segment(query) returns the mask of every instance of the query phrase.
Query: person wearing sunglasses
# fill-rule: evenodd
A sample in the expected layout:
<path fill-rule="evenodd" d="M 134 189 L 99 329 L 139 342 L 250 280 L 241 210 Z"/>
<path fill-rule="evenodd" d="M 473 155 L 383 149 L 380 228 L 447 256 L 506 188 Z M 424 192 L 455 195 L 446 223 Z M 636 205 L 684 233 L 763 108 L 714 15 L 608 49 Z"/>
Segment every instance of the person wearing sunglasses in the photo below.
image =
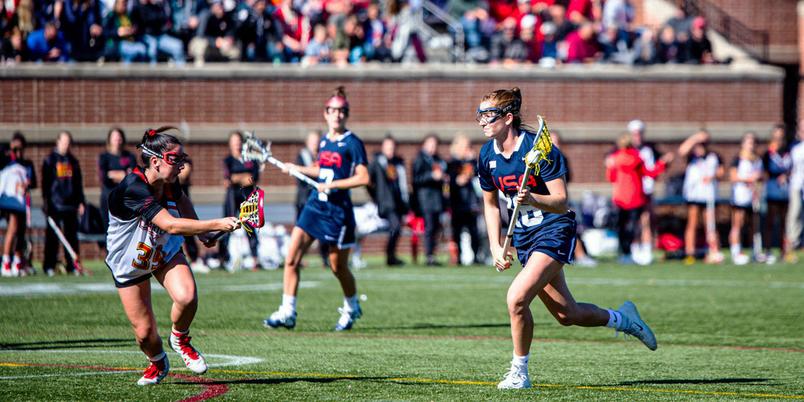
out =
<path fill-rule="evenodd" d="M 627 301 L 617 310 L 602 309 L 592 304 L 576 302 L 567 285 L 563 270 L 564 265 L 572 262 L 576 233 L 575 213 L 569 209 L 565 176 L 567 172 L 565 156 L 553 146 L 546 159 L 539 161 L 540 173 L 530 177 L 525 188 L 519 189 L 526 168 L 525 159 L 538 139 L 537 131 L 524 123 L 520 111 L 522 96 L 519 88 L 494 90 L 483 97 L 477 111 L 477 120 L 487 141 L 480 151 L 477 167 L 480 185 L 483 191 L 484 212 L 490 245 L 495 267 L 500 271 L 511 267 L 510 250 L 503 250 L 503 241 L 499 199 L 501 192 L 507 202 L 509 217 L 516 203 L 521 203 L 518 215 L 510 217 L 516 223 L 512 243 L 522 267 L 508 289 L 507 302 L 513 345 L 513 356 L 510 369 L 498 385 L 498 389 L 519 389 L 531 387 L 528 364 L 534 325 L 530 305 L 537 295 L 555 319 L 562 325 L 595 326 L 607 326 L 637 337 L 651 350 L 656 350 L 656 340 L 648 326 L 641 320 L 633 303 Z"/>
<path fill-rule="evenodd" d="M 296 300 L 300 278 L 299 264 L 305 252 L 315 239 L 328 246 L 330 268 L 340 283 L 344 296 L 343 307 L 338 309 L 340 316 L 335 326 L 335 331 L 350 330 L 362 313 L 358 299 L 355 280 L 348 266 L 349 254 L 356 241 L 355 233 L 356 225 L 349 189 L 369 185 L 366 150 L 362 141 L 345 126 L 349 115 L 349 105 L 343 87 L 338 87 L 324 105 L 323 115 L 328 127 L 327 133 L 321 140 L 316 164 L 312 166 L 299 166 L 286 163 L 286 170 L 295 169 L 304 174 L 318 178 L 317 190 L 312 192 L 291 233 L 290 243 L 284 266 L 283 291 L 282 302 L 279 308 L 263 321 L 264 326 L 272 328 L 294 328 L 296 324 Z"/>
<path fill-rule="evenodd" d="M 172 329 L 169 338 L 170 347 L 181 356 L 188 369 L 197 374 L 206 372 L 207 366 L 203 356 L 190 342 L 189 330 L 198 306 L 196 284 L 187 260 L 181 249 L 185 236 L 197 236 L 207 248 L 215 245 L 214 235 L 219 231 L 230 232 L 239 227 L 239 220 L 234 217 L 205 220 L 198 220 L 193 204 L 183 192 L 178 177 L 188 157 L 179 140 L 169 132 L 179 132 L 176 128 L 168 126 L 147 130 L 139 147 L 142 164 L 125 177 L 109 194 L 109 226 L 107 234 L 108 253 L 105 261 L 113 276 L 125 313 L 131 324 L 138 344 L 151 363 L 136 384 L 141 385 L 157 384 L 165 378 L 169 371 L 169 363 L 156 327 L 156 321 L 151 303 L 151 289 L 150 278 L 154 277 L 165 289 L 173 302 L 171 312 Z"/>
<path fill-rule="evenodd" d="M 85 203 L 82 170 L 78 161 L 71 152 L 73 140 L 72 134 L 67 131 L 62 131 L 57 135 L 55 148 L 43 162 L 41 171 L 42 181 L 43 211 L 46 217 L 52 218 L 59 227 L 76 254 L 80 254 L 78 239 L 78 217 L 84 213 Z M 54 230 L 48 224 L 46 231 L 43 268 L 45 273 L 49 276 L 54 276 L 60 242 Z M 74 268 L 74 263 L 65 248 L 64 254 L 67 261 L 66 268 L 69 273 L 80 274 Z"/>

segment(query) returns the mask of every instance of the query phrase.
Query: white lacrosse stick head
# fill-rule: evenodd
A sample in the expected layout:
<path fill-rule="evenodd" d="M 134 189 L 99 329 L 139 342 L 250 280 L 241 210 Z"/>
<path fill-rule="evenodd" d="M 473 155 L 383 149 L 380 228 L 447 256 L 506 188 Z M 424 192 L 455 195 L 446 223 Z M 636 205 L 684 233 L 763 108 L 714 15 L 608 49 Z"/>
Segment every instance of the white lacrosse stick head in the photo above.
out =
<path fill-rule="evenodd" d="M 263 164 L 271 157 L 270 146 L 270 141 L 267 144 L 255 136 L 254 132 L 245 132 L 241 149 L 241 157 L 242 161 L 255 161 Z"/>

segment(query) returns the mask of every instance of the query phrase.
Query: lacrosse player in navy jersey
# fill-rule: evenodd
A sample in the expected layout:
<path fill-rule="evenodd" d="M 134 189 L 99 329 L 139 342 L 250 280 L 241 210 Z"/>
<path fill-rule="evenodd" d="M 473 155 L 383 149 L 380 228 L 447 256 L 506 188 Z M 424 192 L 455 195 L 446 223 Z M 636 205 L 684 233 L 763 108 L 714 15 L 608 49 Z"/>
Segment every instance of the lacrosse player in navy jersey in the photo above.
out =
<path fill-rule="evenodd" d="M 170 347 L 182 357 L 186 366 L 192 371 L 199 374 L 206 372 L 207 366 L 203 357 L 190 343 L 189 328 L 197 309 L 196 285 L 187 261 L 181 250 L 184 236 L 197 235 L 209 247 L 215 244 L 212 232 L 221 231 L 230 232 L 239 226 L 238 218 L 230 217 L 199 221 L 191 202 L 182 192 L 178 179 L 187 157 L 178 139 L 165 131 L 179 131 L 172 127 L 163 127 L 156 130 L 147 130 L 140 145 L 142 165 L 126 176 L 109 195 L 109 225 L 107 235 L 108 254 L 105 261 L 112 273 L 125 312 L 133 328 L 137 342 L 151 363 L 138 381 L 139 385 L 157 384 L 168 375 L 169 368 L 168 358 L 163 349 L 151 303 L 151 288 L 149 279 L 154 276 L 166 290 L 173 302 L 171 311 L 172 329 L 169 339 Z"/>
<path fill-rule="evenodd" d="M 357 297 L 355 279 L 348 267 L 349 250 L 355 243 L 355 219 L 349 189 L 369 185 L 366 151 L 363 142 L 345 127 L 349 114 L 349 104 L 342 87 L 338 87 L 325 104 L 323 115 L 329 130 L 320 142 L 317 164 L 306 167 L 287 164 L 286 170 L 295 169 L 306 175 L 318 178 L 318 187 L 311 194 L 292 231 L 290 244 L 284 266 L 283 294 L 281 307 L 264 320 L 264 326 L 273 328 L 284 327 L 290 329 L 296 326 L 296 297 L 300 278 L 299 264 L 307 249 L 314 240 L 329 247 L 328 256 L 331 270 L 339 281 L 344 294 L 343 307 L 338 309 L 340 316 L 335 327 L 336 331 L 349 330 L 362 313 Z"/>
<path fill-rule="evenodd" d="M 557 147 L 552 147 L 545 160 L 535 159 L 539 151 L 533 147 L 539 136 L 533 128 L 523 124 L 520 109 L 522 102 L 520 89 L 514 88 L 509 90 L 496 90 L 483 97 L 477 111 L 477 120 L 488 142 L 482 147 L 478 161 L 478 174 L 483 192 L 487 230 L 495 266 L 499 270 L 510 268 L 510 250 L 504 250 L 498 197 L 502 192 L 511 215 L 516 202 L 521 203 L 519 214 L 510 218 L 516 221 L 512 244 L 523 267 L 508 289 L 507 300 L 513 344 L 513 357 L 510 370 L 498 385 L 500 389 L 529 388 L 528 361 L 533 335 L 533 320 L 529 305 L 537 295 L 561 325 L 607 326 L 637 337 L 652 351 L 657 347 L 655 337 L 649 328 L 641 319 L 633 303 L 627 301 L 617 310 L 604 310 L 592 304 L 576 302 L 567 286 L 562 267 L 572 261 L 576 235 L 575 213 L 569 210 L 565 176 L 567 172 L 565 158 Z M 539 160 L 540 174 L 531 176 L 526 186 L 519 191 L 519 187 L 526 168 L 525 161 Z"/>

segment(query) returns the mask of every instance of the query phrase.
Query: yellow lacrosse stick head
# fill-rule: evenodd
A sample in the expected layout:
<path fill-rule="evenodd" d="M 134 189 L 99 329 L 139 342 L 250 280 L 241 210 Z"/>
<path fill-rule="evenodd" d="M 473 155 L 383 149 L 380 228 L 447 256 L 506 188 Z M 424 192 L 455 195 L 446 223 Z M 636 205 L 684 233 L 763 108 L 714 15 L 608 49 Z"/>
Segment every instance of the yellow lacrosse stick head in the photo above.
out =
<path fill-rule="evenodd" d="M 553 145 L 547 125 L 546 120 L 541 116 L 537 116 L 539 125 L 537 131 L 537 137 L 532 149 L 527 153 L 524 159 L 527 166 L 533 169 L 533 174 L 538 176 L 540 172 L 540 167 L 539 162 L 543 160 L 547 161 L 549 163 L 548 155 L 550 154 Z"/>

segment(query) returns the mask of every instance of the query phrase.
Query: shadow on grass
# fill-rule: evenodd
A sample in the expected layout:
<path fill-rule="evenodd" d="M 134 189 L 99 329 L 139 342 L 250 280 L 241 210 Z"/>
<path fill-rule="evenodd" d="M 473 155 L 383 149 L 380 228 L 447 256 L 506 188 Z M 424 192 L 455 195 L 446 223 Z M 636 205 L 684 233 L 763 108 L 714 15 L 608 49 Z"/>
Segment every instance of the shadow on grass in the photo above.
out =
<path fill-rule="evenodd" d="M 754 383 L 762 383 L 768 386 L 767 382 L 772 380 L 765 378 L 715 378 L 713 379 L 668 379 L 646 380 L 621 382 L 617 385 L 625 386 L 636 385 L 645 385 L 649 384 L 660 385 L 685 384 L 726 384 L 743 383 L 747 384 Z"/>
<path fill-rule="evenodd" d="M 333 376 L 331 377 L 296 377 L 274 378 L 235 379 L 229 380 L 216 380 L 200 382 L 182 381 L 173 382 L 173 384 L 180 385 L 190 385 L 194 386 L 203 385 L 268 385 L 299 382 L 316 383 L 331 383 L 339 381 L 381 381 L 390 379 L 392 377 L 370 376 L 365 377 L 353 376 Z"/>
<path fill-rule="evenodd" d="M 496 323 L 474 324 L 442 324 L 422 323 L 412 324 L 413 325 L 404 326 L 382 327 L 360 327 L 361 330 L 412 330 L 435 329 L 483 328 L 510 328 L 510 323 Z"/>
<path fill-rule="evenodd" d="M 7 343 L 0 343 L 0 350 L 32 350 L 55 349 L 64 349 L 79 348 L 83 349 L 90 348 L 104 348 L 122 346 L 129 347 L 135 343 L 131 338 L 120 339 L 116 338 L 99 338 L 97 339 L 84 339 L 62 340 L 39 341 L 35 342 Z"/>

